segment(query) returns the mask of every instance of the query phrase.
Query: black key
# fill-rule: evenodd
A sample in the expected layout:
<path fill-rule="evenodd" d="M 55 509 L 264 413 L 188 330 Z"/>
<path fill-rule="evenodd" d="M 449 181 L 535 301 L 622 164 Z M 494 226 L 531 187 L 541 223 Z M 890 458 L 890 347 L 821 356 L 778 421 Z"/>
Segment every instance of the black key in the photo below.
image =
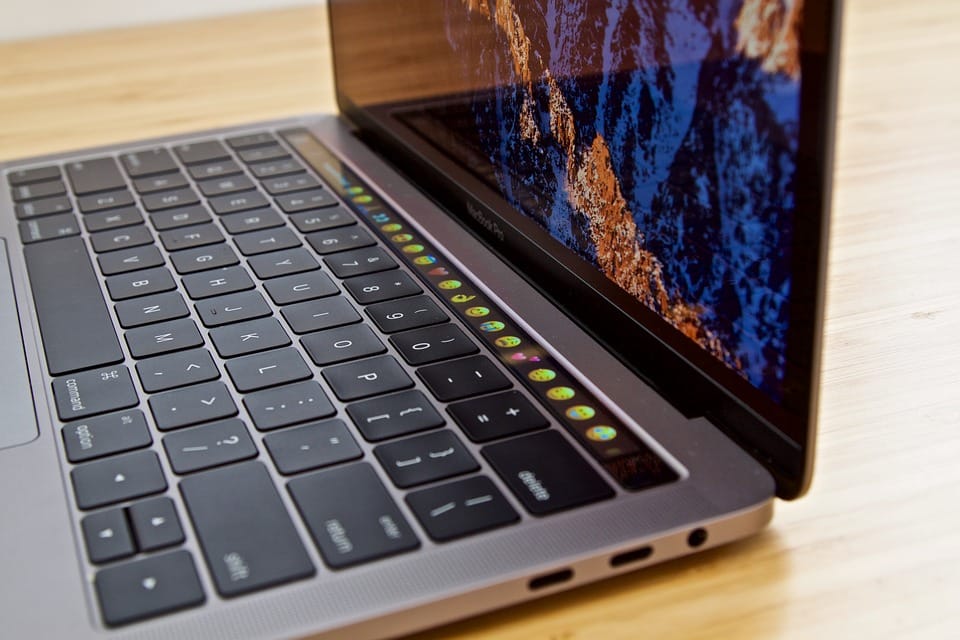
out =
<path fill-rule="evenodd" d="M 249 192 L 245 193 L 226 195 L 209 199 L 209 206 L 216 214 L 226 214 L 262 208 L 268 206 L 269 202 L 263 195 L 258 192 Z"/>
<path fill-rule="evenodd" d="M 226 386 L 220 382 L 210 382 L 154 395 L 148 401 L 158 429 L 165 431 L 203 422 L 235 416 L 238 411 Z"/>
<path fill-rule="evenodd" d="M 486 531 L 519 521 L 519 516 L 488 477 L 479 476 L 411 493 L 406 497 L 406 502 L 433 540 L 443 542 Z"/>
<path fill-rule="evenodd" d="M 180 489 L 218 592 L 225 597 L 234 596 L 314 575 L 315 571 L 298 534 L 265 466 L 261 462 L 252 461 L 190 476 L 180 481 Z"/>
<path fill-rule="evenodd" d="M 460 328 L 452 324 L 445 324 L 438 326 L 423 328 L 392 335 L 389 340 L 405 360 L 412 365 L 420 365 L 477 353 L 478 348 L 464 333 Z"/>
<path fill-rule="evenodd" d="M 352 404 L 347 409 L 348 413 L 367 441 L 376 441 L 416 432 L 443 425 L 445 420 L 433 407 L 429 400 L 419 391 L 414 390 Z"/>
<path fill-rule="evenodd" d="M 282 308 L 281 312 L 295 333 L 301 334 L 358 322 L 362 319 L 351 304 L 342 296 L 337 296 L 293 304 Z"/>
<path fill-rule="evenodd" d="M 169 271 L 164 267 L 156 268 L 138 271 L 112 276 L 106 279 L 106 285 L 111 299 L 117 301 L 140 296 L 154 294 L 172 290 L 176 288 L 176 283 Z"/>
<path fill-rule="evenodd" d="M 169 320 L 183 318 L 189 315 L 189 311 L 181 295 L 176 292 L 169 292 L 121 302 L 115 305 L 115 311 L 121 326 L 126 329 Z"/>
<path fill-rule="evenodd" d="M 317 382 L 312 380 L 249 394 L 243 401 L 257 429 L 261 431 L 265 431 L 331 416 L 337 412 Z"/>
<path fill-rule="evenodd" d="M 95 585 L 104 621 L 108 626 L 118 626 L 199 605 L 206 601 L 191 555 L 186 551 L 182 550 L 158 556 L 153 556 L 101 570 L 95 577 Z"/>
<path fill-rule="evenodd" d="M 299 248 L 252 257 L 247 261 L 259 279 L 266 279 L 319 269 L 320 265 L 314 257 L 306 249 Z"/>
<path fill-rule="evenodd" d="M 137 545 L 143 551 L 152 551 L 182 543 L 185 537 L 173 501 L 165 497 L 158 497 L 147 500 L 140 501 L 128 507 L 127 511 Z"/>
<path fill-rule="evenodd" d="M 132 356 L 137 359 L 191 348 L 203 345 L 203 339 L 193 320 L 186 318 L 151 325 L 130 330 L 125 333 L 125 338 Z"/>
<path fill-rule="evenodd" d="M 254 355 L 247 356 L 227 362 L 225 366 L 236 388 L 243 393 L 283 384 L 308 379 L 313 375 L 296 349 L 287 348 Z"/>
<path fill-rule="evenodd" d="M 176 190 L 142 195 L 141 201 L 145 209 L 150 212 L 160 211 L 169 209 L 197 204 L 200 201 L 197 195 L 190 186 Z"/>
<path fill-rule="evenodd" d="M 279 195 L 312 189 L 321 186 L 319 181 L 310 175 L 303 174 L 294 176 L 286 177 L 272 178 L 264 181 L 263 186 L 268 193 L 272 195 Z"/>
<path fill-rule="evenodd" d="M 236 266 L 192 274 L 183 277 L 182 281 L 189 296 L 194 300 L 252 289 L 254 284 L 247 271 L 243 267 Z"/>
<path fill-rule="evenodd" d="M 301 240 L 290 230 L 286 228 L 278 228 L 246 233 L 236 237 L 234 241 L 237 247 L 243 255 L 248 256 L 288 249 L 301 246 Z"/>
<path fill-rule="evenodd" d="M 181 475 L 255 457 L 257 450 L 243 422 L 238 419 L 231 419 L 206 424 L 201 426 L 180 430 L 163 437 L 163 444 L 174 472 Z"/>
<path fill-rule="evenodd" d="M 142 195 L 183 188 L 189 184 L 183 174 L 178 172 L 166 175 L 147 177 L 141 178 L 134 180 L 134 188 L 138 194 Z"/>
<path fill-rule="evenodd" d="M 218 228 L 212 224 L 205 224 L 194 226 L 186 227 L 160 232 L 159 236 L 162 243 L 167 251 L 175 251 L 221 243 L 225 241 L 224 237 Z"/>
<path fill-rule="evenodd" d="M 227 358 L 290 345 L 291 342 L 285 330 L 275 318 L 265 318 L 261 319 L 229 325 L 211 330 L 210 337 L 221 357 Z"/>
<path fill-rule="evenodd" d="M 91 244 L 95 252 L 99 253 L 153 244 L 154 239 L 149 229 L 144 226 L 136 226 L 119 230 L 98 232 L 90 235 Z"/>
<path fill-rule="evenodd" d="M 201 271 L 231 266 L 239 264 L 239 260 L 234 251 L 228 244 L 218 244 L 205 247 L 201 247 L 177 252 L 171 255 L 171 261 L 177 273 L 184 275 Z"/>
<path fill-rule="evenodd" d="M 322 375 L 340 400 L 353 400 L 407 388 L 413 386 L 413 382 L 396 360 L 390 356 L 379 356 L 355 362 L 330 367 L 323 370 Z"/>
<path fill-rule="evenodd" d="M 379 246 L 344 252 L 329 256 L 324 259 L 325 265 L 340 279 L 393 269 L 397 267 L 396 262 Z"/>
<path fill-rule="evenodd" d="M 302 338 L 301 343 L 311 358 L 317 365 L 322 366 L 353 360 L 385 352 L 386 348 L 373 331 L 366 325 L 361 324 L 312 333 Z"/>
<path fill-rule="evenodd" d="M 255 189 L 255 185 L 250 179 L 243 175 L 226 177 L 198 182 L 198 187 L 201 193 L 205 196 L 210 197 L 247 191 Z"/>
<path fill-rule="evenodd" d="M 230 155 L 220 142 L 213 140 L 194 143 L 182 145 L 174 148 L 174 151 L 183 163 L 189 165 L 205 163 L 221 160 L 229 159 Z"/>
<path fill-rule="evenodd" d="M 66 187 L 61 180 L 52 181 L 20 186 L 12 189 L 11 192 L 14 202 L 20 202 L 60 196 L 66 194 Z"/>
<path fill-rule="evenodd" d="M 249 164 L 281 159 L 289 157 L 289 153 L 279 145 L 275 145 L 265 146 L 239 151 L 238 154 L 242 161 Z"/>
<path fill-rule="evenodd" d="M 186 207 L 156 212 L 150 215 L 151 222 L 156 229 L 160 231 L 210 222 L 212 218 L 205 208 L 200 205 Z"/>
<path fill-rule="evenodd" d="M 74 193 L 79 196 L 97 192 L 117 190 L 125 187 L 126 183 L 115 162 L 112 158 L 100 158 L 85 161 L 68 163 L 65 167 Z"/>
<path fill-rule="evenodd" d="M 335 419 L 280 431 L 265 436 L 263 441 L 278 470 L 283 474 L 288 475 L 360 458 L 364 455 L 343 421 Z"/>
<path fill-rule="evenodd" d="M 157 148 L 141 151 L 126 153 L 120 156 L 121 161 L 128 175 L 134 178 L 174 172 L 178 170 L 176 163 L 166 148 Z"/>
<path fill-rule="evenodd" d="M 72 211 L 73 207 L 69 199 L 65 197 L 58 197 L 17 204 L 15 208 L 16 217 L 22 220 L 60 213 L 66 213 Z"/>
<path fill-rule="evenodd" d="M 129 371 L 124 365 L 93 370 L 54 379 L 52 385 L 59 417 L 64 422 L 89 416 L 132 407 L 139 403 L 139 398 L 133 385 Z"/>
<path fill-rule="evenodd" d="M 303 212 L 290 215 L 289 219 L 302 233 L 307 233 L 351 225 L 357 223 L 354 215 L 342 206 L 336 206 L 314 211 Z"/>
<path fill-rule="evenodd" d="M 87 516 L 80 521 L 88 556 L 91 562 L 97 564 L 126 557 L 132 556 L 136 550 L 122 509 L 118 508 L 96 513 Z"/>
<path fill-rule="evenodd" d="M 337 294 L 341 291 L 326 274 L 319 271 L 314 271 L 301 274 L 296 274 L 271 280 L 265 283 L 264 287 L 269 295 L 276 304 L 283 305 L 310 300 Z"/>
<path fill-rule="evenodd" d="M 122 361 L 124 357 L 85 244 L 81 238 L 69 238 L 24 247 L 24 253 L 50 375 L 58 375 L 73 371 Z"/>
<path fill-rule="evenodd" d="M 245 291 L 202 300 L 195 305 L 201 320 L 206 327 L 215 327 L 223 325 L 272 315 L 272 310 L 258 291 Z"/>
<path fill-rule="evenodd" d="M 232 160 L 223 160 L 217 162 L 206 164 L 199 166 L 193 166 L 188 168 L 190 175 L 196 180 L 201 180 L 215 178 L 220 178 L 233 175 L 242 174 L 243 170 L 237 163 Z"/>
<path fill-rule="evenodd" d="M 486 356 L 472 356 L 466 358 L 420 368 L 417 372 L 428 388 L 439 400 L 446 402 L 509 388 L 511 384 L 504 374 Z"/>
<path fill-rule="evenodd" d="M 526 508 L 534 515 L 544 515 L 612 497 L 614 493 L 596 471 L 587 463 L 582 454 L 577 451 L 557 431 L 547 431 L 490 445 L 482 449 L 482 453 L 501 478 Z"/>
<path fill-rule="evenodd" d="M 379 302 L 415 295 L 422 292 L 421 287 L 407 274 L 398 270 L 393 272 L 383 272 L 349 279 L 344 282 L 345 286 L 357 302 L 364 305 Z"/>
<path fill-rule="evenodd" d="M 467 436 L 474 442 L 482 442 L 544 428 L 549 425 L 549 421 L 518 391 L 514 390 L 458 403 L 449 406 L 448 411 Z"/>
<path fill-rule="evenodd" d="M 294 501 L 326 563 L 335 570 L 418 548 L 420 543 L 371 466 L 365 462 L 326 470 L 291 480 L 287 485 Z"/>
<path fill-rule="evenodd" d="M 144 390 L 149 393 L 153 393 L 212 380 L 219 378 L 220 374 L 209 352 L 204 349 L 196 349 L 173 354 L 146 359 L 137 363 L 136 369 Z"/>
<path fill-rule="evenodd" d="M 378 446 L 374 449 L 374 453 L 396 486 L 406 488 L 471 472 L 479 469 L 479 465 L 453 433 L 447 429 Z"/>
<path fill-rule="evenodd" d="M 277 143 L 272 134 L 265 132 L 258 133 L 248 134 L 231 137 L 226 139 L 227 144 L 232 148 L 236 150 Z"/>
<path fill-rule="evenodd" d="M 151 451 L 140 451 L 106 458 L 102 460 L 82 464 L 72 469 L 71 476 L 78 507 L 83 510 L 91 509 L 164 491 L 167 487 L 159 462 L 155 453 Z"/>
<path fill-rule="evenodd" d="M 315 189 L 313 190 L 275 197 L 278 206 L 286 213 L 292 213 L 331 206 L 338 204 L 337 200 L 333 197 L 331 193 L 322 189 Z"/>
<path fill-rule="evenodd" d="M 255 164 L 250 167 L 251 172 L 259 179 L 264 179 L 270 177 L 300 173 L 304 171 L 303 166 L 293 159 L 285 159 L 268 162 Z"/>
<path fill-rule="evenodd" d="M 140 410 L 129 410 L 70 423 L 63 427 L 61 431 L 68 461 L 75 463 L 148 446 L 152 441 L 144 416 Z"/>
<path fill-rule="evenodd" d="M 78 235 L 81 231 L 74 214 L 60 214 L 51 216 L 21 221 L 18 226 L 21 239 L 24 244 L 29 244 L 49 240 Z"/>
<path fill-rule="evenodd" d="M 323 255 L 375 245 L 375 240 L 362 228 L 357 225 L 353 225 L 310 234 L 307 237 L 308 242 L 317 253 Z"/>
<path fill-rule="evenodd" d="M 134 204 L 134 198 L 126 188 L 120 191 L 84 196 L 77 199 L 79 210 L 84 213 L 90 213 L 123 207 L 127 207 Z"/>
<path fill-rule="evenodd" d="M 7 179 L 10 186 L 14 187 L 37 182 L 42 182 L 61 177 L 60 169 L 56 166 L 46 166 L 34 168 L 12 171 L 7 175 Z"/>
<path fill-rule="evenodd" d="M 408 330 L 440 323 L 448 321 L 448 317 L 444 311 L 438 307 L 432 299 L 426 296 L 415 297 L 375 304 L 366 308 L 366 313 L 383 332 L 388 333 Z"/>
<path fill-rule="evenodd" d="M 221 221 L 228 232 L 232 234 L 244 233 L 254 231 L 284 226 L 285 222 L 278 213 L 271 209 L 266 209 L 256 210 L 243 213 L 231 214 L 222 217 Z"/>
<path fill-rule="evenodd" d="M 82 219 L 87 230 L 92 233 L 118 228 L 143 224 L 143 217 L 136 207 L 129 207 L 127 208 L 101 212 L 87 215 Z"/>
<path fill-rule="evenodd" d="M 159 266 L 164 264 L 164 260 L 156 246 L 142 246 L 103 254 L 97 257 L 101 272 L 106 276 Z"/>

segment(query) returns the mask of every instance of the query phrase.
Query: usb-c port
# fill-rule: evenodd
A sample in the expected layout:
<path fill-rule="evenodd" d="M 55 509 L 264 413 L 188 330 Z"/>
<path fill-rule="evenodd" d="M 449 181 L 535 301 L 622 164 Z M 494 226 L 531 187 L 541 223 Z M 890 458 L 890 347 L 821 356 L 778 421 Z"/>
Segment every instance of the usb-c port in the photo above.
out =
<path fill-rule="evenodd" d="M 649 546 L 642 547 L 621 553 L 611 557 L 610 562 L 611 567 L 620 567 L 632 563 L 641 561 L 650 557 L 653 552 L 653 548 Z"/>
<path fill-rule="evenodd" d="M 530 580 L 529 585 L 529 590 L 537 590 L 565 582 L 569 580 L 573 577 L 573 571 L 570 569 L 565 569 L 537 577 Z"/>

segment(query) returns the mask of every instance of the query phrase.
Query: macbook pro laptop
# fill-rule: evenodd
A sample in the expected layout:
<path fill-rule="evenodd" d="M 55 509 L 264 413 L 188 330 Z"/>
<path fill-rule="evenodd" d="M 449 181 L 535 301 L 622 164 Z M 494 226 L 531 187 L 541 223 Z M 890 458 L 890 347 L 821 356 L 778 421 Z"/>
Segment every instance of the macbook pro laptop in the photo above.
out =
<path fill-rule="evenodd" d="M 729 543 L 762 530 L 772 516 L 774 499 L 800 497 L 811 477 L 831 163 L 839 3 L 828 0 L 541 0 L 331 0 L 329 6 L 339 112 L 10 162 L 0 166 L 0 405 L 0 614 L 5 638 L 155 638 L 381 637 L 401 635 Z"/>

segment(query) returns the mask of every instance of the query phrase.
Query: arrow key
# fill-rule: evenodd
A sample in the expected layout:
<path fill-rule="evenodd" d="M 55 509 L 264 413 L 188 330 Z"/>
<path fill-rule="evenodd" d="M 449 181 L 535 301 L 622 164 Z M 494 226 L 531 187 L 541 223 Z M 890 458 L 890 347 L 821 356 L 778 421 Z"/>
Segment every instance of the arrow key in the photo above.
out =
<path fill-rule="evenodd" d="M 81 521 L 81 525 L 89 559 L 94 563 L 101 563 L 126 557 L 131 556 L 136 552 L 122 509 L 112 509 L 89 515 Z"/>
<path fill-rule="evenodd" d="M 184 539 L 184 534 L 174 504 L 168 497 L 158 497 L 149 500 L 138 502 L 128 507 L 127 511 L 139 549 L 143 551 L 151 551 L 181 543 Z"/>
<path fill-rule="evenodd" d="M 206 599 L 197 575 L 195 564 L 189 552 L 181 550 L 157 556 L 153 556 L 104 569 L 97 573 L 94 582 L 104 622 L 109 626 L 118 626 L 166 613 L 202 604 Z"/>

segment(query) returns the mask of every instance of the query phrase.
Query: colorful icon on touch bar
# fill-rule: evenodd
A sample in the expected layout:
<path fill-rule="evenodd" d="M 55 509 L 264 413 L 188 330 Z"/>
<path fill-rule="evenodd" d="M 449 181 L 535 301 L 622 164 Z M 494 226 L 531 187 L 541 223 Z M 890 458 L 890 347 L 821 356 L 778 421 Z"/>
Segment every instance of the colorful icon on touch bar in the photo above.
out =
<path fill-rule="evenodd" d="M 403 247 L 402 249 L 404 253 L 412 254 L 424 252 L 425 248 L 422 244 L 410 244 Z"/>
<path fill-rule="evenodd" d="M 551 387 L 546 393 L 547 397 L 552 400 L 563 401 L 572 399 L 576 394 L 573 388 L 563 386 Z"/>
<path fill-rule="evenodd" d="M 418 265 L 422 266 L 434 264 L 436 262 L 436 258 L 430 254 L 425 256 L 419 256 L 413 259 L 413 262 Z"/>
<path fill-rule="evenodd" d="M 433 276 L 445 276 L 449 275 L 449 271 L 444 267 L 436 267 L 428 271 L 428 275 Z"/>
<path fill-rule="evenodd" d="M 529 372 L 528 377 L 531 380 L 535 382 L 550 382 L 556 378 L 556 372 L 550 369 L 542 368 L 538 368 Z"/>
<path fill-rule="evenodd" d="M 381 227 L 381 230 L 388 233 L 394 233 L 402 230 L 402 225 L 395 223 L 389 223 L 391 224 L 386 224 Z"/>
<path fill-rule="evenodd" d="M 449 280 L 444 280 L 438 283 L 438 285 L 441 289 L 448 290 L 454 290 L 459 288 L 463 285 L 459 280 L 447 279 Z"/>
<path fill-rule="evenodd" d="M 495 342 L 496 346 L 503 348 L 512 348 L 517 346 L 521 344 L 521 339 L 515 336 L 503 336 L 496 339 Z"/>
<path fill-rule="evenodd" d="M 586 434 L 589 440 L 600 442 L 604 442 L 612 440 L 617 437 L 617 431 L 613 427 L 605 425 L 598 425 L 587 430 Z M 618 454 L 620 449 L 616 450 Z"/>
<path fill-rule="evenodd" d="M 480 330 L 486 333 L 493 333 L 501 331 L 505 328 L 505 323 L 498 321 L 488 321 L 479 325 Z"/>
<path fill-rule="evenodd" d="M 352 202 L 359 204 L 367 204 L 372 202 L 373 198 L 369 195 L 357 195 L 352 198 Z"/>
<path fill-rule="evenodd" d="M 413 238 L 412 234 L 403 233 L 392 236 L 391 241 L 399 243 L 410 242 Z"/>
<path fill-rule="evenodd" d="M 579 421 L 592 419 L 596 415 L 596 411 L 592 407 L 585 405 L 576 405 L 569 408 L 565 411 L 565 415 L 570 419 Z"/>
<path fill-rule="evenodd" d="M 483 317 L 489 315 L 490 311 L 488 307 L 476 306 L 468 308 L 465 312 L 467 316 L 476 318 L 477 317 Z"/>
<path fill-rule="evenodd" d="M 477 297 L 475 295 L 457 294 L 450 298 L 451 302 L 458 304 L 461 304 L 469 302 L 475 299 Z"/>
<path fill-rule="evenodd" d="M 347 188 L 346 190 L 349 195 L 354 196 L 362 194 L 364 191 L 363 187 L 356 186 L 352 186 Z"/>

